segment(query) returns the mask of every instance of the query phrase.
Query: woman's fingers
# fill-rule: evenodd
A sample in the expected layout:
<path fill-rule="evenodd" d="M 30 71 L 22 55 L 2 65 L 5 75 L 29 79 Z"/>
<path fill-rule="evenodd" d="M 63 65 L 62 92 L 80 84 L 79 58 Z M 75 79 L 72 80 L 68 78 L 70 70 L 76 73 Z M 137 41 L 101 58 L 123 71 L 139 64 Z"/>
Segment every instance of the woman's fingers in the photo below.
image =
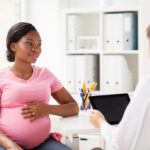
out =
<path fill-rule="evenodd" d="M 36 115 L 34 116 L 29 120 L 32 121 L 34 120 L 37 119 L 37 116 Z"/>
<path fill-rule="evenodd" d="M 28 118 L 32 118 L 34 115 L 31 113 L 27 113 L 29 114 L 24 114 L 23 117 L 24 119 Z"/>
<path fill-rule="evenodd" d="M 27 110 L 22 110 L 22 115 L 24 115 L 29 114 L 33 112 L 33 110 L 29 109 L 25 109 Z"/>
<path fill-rule="evenodd" d="M 23 115 L 33 113 L 34 112 L 35 114 L 36 110 L 36 105 L 34 104 L 30 104 L 30 103 L 27 105 L 23 106 L 22 111 L 22 113 Z"/>
<path fill-rule="evenodd" d="M 37 113 L 33 112 L 29 112 L 31 113 L 23 114 L 23 118 L 25 119 L 30 118 L 32 120 L 38 117 Z"/>
<path fill-rule="evenodd" d="M 38 103 L 33 102 L 35 103 L 31 102 L 33 103 L 29 103 L 25 105 L 22 109 L 21 115 L 22 114 L 24 118 L 31 118 L 29 119 L 33 120 L 40 117 L 48 115 L 48 110 L 47 112 L 48 108 L 47 110 L 47 104 L 40 103 L 36 102 Z"/>
<path fill-rule="evenodd" d="M 22 109 L 22 113 L 20 114 L 22 114 L 24 119 L 29 119 L 27 118 L 31 119 L 31 121 L 38 117 L 36 110 L 36 109 L 35 105 L 31 104 L 27 104 L 29 105 L 25 105 Z"/>

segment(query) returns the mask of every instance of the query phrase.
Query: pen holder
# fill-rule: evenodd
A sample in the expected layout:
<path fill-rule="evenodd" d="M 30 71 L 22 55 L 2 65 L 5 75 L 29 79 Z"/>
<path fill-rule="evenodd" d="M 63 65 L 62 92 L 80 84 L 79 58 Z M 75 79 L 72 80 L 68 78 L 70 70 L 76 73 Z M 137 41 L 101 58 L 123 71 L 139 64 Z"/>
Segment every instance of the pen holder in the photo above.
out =
<path fill-rule="evenodd" d="M 88 103 L 85 107 L 85 98 L 86 96 L 84 92 L 80 92 L 81 104 L 80 109 L 82 110 L 86 110 L 91 108 L 91 104 L 90 103 L 88 99 Z"/>
<path fill-rule="evenodd" d="M 83 110 L 84 110 L 85 106 L 84 101 L 84 93 L 82 92 L 80 92 L 81 104 L 80 109 Z"/>

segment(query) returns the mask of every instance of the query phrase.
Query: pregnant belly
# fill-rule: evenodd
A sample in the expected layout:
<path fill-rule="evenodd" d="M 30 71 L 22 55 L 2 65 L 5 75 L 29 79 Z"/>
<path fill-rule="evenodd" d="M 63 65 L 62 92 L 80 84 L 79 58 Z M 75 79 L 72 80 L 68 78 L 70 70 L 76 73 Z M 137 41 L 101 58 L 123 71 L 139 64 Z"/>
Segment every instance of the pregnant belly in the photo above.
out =
<path fill-rule="evenodd" d="M 10 138 L 20 145 L 26 149 L 30 149 L 37 146 L 43 142 L 46 138 L 48 138 L 50 130 L 50 121 L 48 116 L 46 117 L 40 118 L 35 120 L 31 122 L 30 121 L 29 119 L 24 119 L 22 115 L 21 114 L 21 107 L 17 107 L 19 108 L 2 108 L 2 109 L 0 113 L 0 130 L 1 130 Z"/>

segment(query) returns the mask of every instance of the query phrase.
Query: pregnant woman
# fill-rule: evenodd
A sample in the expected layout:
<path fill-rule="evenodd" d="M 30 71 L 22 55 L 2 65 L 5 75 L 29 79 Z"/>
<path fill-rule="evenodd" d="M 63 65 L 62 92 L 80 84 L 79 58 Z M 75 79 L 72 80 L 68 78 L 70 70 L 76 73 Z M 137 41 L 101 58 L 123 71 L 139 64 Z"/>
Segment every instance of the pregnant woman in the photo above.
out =
<path fill-rule="evenodd" d="M 59 142 L 50 136 L 51 130 L 51 124 L 49 114 L 57 115 L 62 116 L 68 116 L 77 115 L 79 110 L 76 102 L 63 86 L 61 83 L 51 71 L 46 68 L 37 67 L 32 64 L 35 63 L 41 52 L 41 44 L 42 42 L 39 34 L 35 27 L 32 24 L 24 22 L 20 22 L 11 27 L 8 33 L 6 42 L 7 46 L 7 58 L 9 62 L 14 62 L 12 66 L 7 68 L 1 69 L 0 74 L 0 150 L 21 150 L 25 149 L 46 150 L 69 150 L 69 148 L 63 144 Z M 49 102 L 51 95 L 60 105 L 50 105 Z"/>

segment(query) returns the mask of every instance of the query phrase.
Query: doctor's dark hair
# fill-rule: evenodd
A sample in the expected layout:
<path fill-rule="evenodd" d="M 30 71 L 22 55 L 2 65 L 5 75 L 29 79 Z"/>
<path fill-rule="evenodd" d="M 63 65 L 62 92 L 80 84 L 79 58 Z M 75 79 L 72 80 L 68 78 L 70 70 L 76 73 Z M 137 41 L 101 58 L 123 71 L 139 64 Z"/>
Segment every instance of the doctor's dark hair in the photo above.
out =
<path fill-rule="evenodd" d="M 150 38 L 150 24 L 147 28 L 146 33 L 147 33 L 147 37 Z"/>
<path fill-rule="evenodd" d="M 11 48 L 12 47 L 10 47 L 13 42 L 15 42 L 13 43 L 17 42 L 24 36 L 28 33 L 32 31 L 37 31 L 37 30 L 32 24 L 25 22 L 20 22 L 12 26 L 9 30 L 7 35 L 6 40 L 7 52 L 6 50 L 7 60 L 10 62 L 14 62 L 15 60 L 15 54 Z"/>

